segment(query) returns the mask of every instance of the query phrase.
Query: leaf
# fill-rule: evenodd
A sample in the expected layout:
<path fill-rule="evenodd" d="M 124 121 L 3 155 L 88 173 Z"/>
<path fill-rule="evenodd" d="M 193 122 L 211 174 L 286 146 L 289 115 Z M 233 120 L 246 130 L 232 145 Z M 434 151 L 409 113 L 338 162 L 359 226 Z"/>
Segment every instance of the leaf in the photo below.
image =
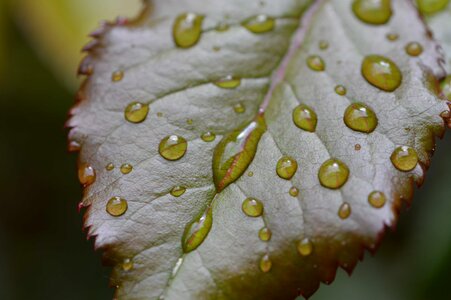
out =
<path fill-rule="evenodd" d="M 444 77 L 436 44 L 429 36 L 414 7 L 409 0 L 388 1 L 388 11 L 378 16 L 376 25 L 365 23 L 366 13 L 351 0 L 297 1 L 292 0 L 254 1 L 161 1 L 153 2 L 138 20 L 127 25 L 107 25 L 79 69 L 89 77 L 78 93 L 79 102 L 71 112 L 69 141 L 71 150 L 80 150 L 80 178 L 85 187 L 82 206 L 88 207 L 85 218 L 89 236 L 95 236 L 96 248 L 105 251 L 106 261 L 114 265 L 112 284 L 117 286 L 117 299 L 292 299 L 301 294 L 307 297 L 313 294 L 321 282 L 332 283 L 338 265 L 350 273 L 366 249 L 375 251 L 386 227 L 394 227 L 402 200 L 411 201 L 414 183 L 421 184 L 435 144 L 434 138 L 444 134 L 444 115 L 449 114 L 447 102 L 437 97 L 437 77 Z M 413 40 L 421 45 L 422 53 L 416 56 L 408 55 L 404 46 Z M 420 49 L 416 43 L 410 53 Z"/>

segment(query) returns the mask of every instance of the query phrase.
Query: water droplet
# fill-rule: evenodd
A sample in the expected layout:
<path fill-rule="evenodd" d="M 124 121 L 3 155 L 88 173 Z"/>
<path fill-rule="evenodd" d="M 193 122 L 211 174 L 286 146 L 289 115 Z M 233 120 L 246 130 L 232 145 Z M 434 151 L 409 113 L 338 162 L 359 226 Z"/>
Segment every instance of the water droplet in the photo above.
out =
<path fill-rule="evenodd" d="M 128 208 L 128 204 L 126 200 L 119 197 L 112 197 L 108 202 L 106 207 L 106 211 L 111 215 L 117 217 L 122 215 L 126 212 Z"/>
<path fill-rule="evenodd" d="M 325 50 L 328 49 L 329 45 L 329 43 L 327 41 L 323 40 L 322 39 L 319 43 L 319 47 L 321 50 Z"/>
<path fill-rule="evenodd" d="M 192 125 L 193 124 L 193 120 L 191 119 L 187 119 L 186 123 L 189 125 Z"/>
<path fill-rule="evenodd" d="M 385 205 L 386 201 L 386 197 L 384 193 L 382 192 L 377 191 L 373 191 L 373 192 L 369 194 L 368 199 L 369 204 L 375 208 L 381 208 Z"/>
<path fill-rule="evenodd" d="M 255 174 L 251 171 L 248 172 L 248 177 L 253 177 L 254 175 Z"/>
<path fill-rule="evenodd" d="M 123 164 L 120 168 L 121 173 L 123 173 L 125 175 L 130 173 L 133 169 L 132 165 L 128 164 Z"/>
<path fill-rule="evenodd" d="M 245 112 L 245 107 L 242 103 L 238 103 L 234 105 L 234 110 L 235 112 L 240 114 Z"/>
<path fill-rule="evenodd" d="M 86 163 L 84 163 L 79 166 L 78 173 L 78 177 L 80 182 L 83 186 L 87 186 L 90 185 L 95 182 L 96 178 L 96 172 L 94 168 L 90 165 Z"/>
<path fill-rule="evenodd" d="M 126 120 L 133 123 L 138 123 L 143 122 L 146 118 L 148 114 L 149 110 L 149 105 L 138 102 L 131 102 L 126 108 L 124 113 L 125 117 Z"/>
<path fill-rule="evenodd" d="M 201 216 L 197 218 L 191 223 L 186 227 L 182 240 L 182 244 L 184 252 L 188 253 L 194 250 L 199 246 L 200 246 L 207 236 L 210 231 L 212 224 L 213 220 L 212 215 L 212 208 L 210 205 Z"/>
<path fill-rule="evenodd" d="M 352 211 L 349 203 L 345 202 L 340 207 L 338 212 L 338 216 L 342 219 L 346 219 L 350 216 Z"/>
<path fill-rule="evenodd" d="M 221 88 L 226 89 L 233 89 L 239 87 L 241 83 L 241 79 L 240 78 L 229 75 L 225 77 L 214 82 L 215 85 Z"/>
<path fill-rule="evenodd" d="M 276 167 L 276 171 L 279 177 L 283 178 L 288 180 L 292 178 L 296 172 L 298 167 L 297 161 L 293 158 L 289 156 L 282 156 L 284 157 L 280 158 L 278 162 Z"/>
<path fill-rule="evenodd" d="M 339 95 L 343 96 L 346 95 L 347 91 L 345 87 L 342 85 L 337 85 L 335 88 L 335 92 Z"/>
<path fill-rule="evenodd" d="M 124 72 L 122 71 L 115 71 L 114 73 L 113 71 L 112 77 L 112 81 L 114 82 L 118 82 L 122 80 L 124 75 Z"/>
<path fill-rule="evenodd" d="M 134 266 L 134 264 L 132 260 L 128 258 L 127 258 L 123 261 L 122 266 L 123 271 L 127 272 L 132 270 Z"/>
<path fill-rule="evenodd" d="M 448 3 L 449 3 L 449 0 L 417 0 L 416 2 L 421 13 L 426 14 L 430 14 L 438 12 L 446 8 Z"/>
<path fill-rule="evenodd" d="M 421 44 L 417 42 L 411 42 L 406 45 L 405 50 L 408 55 L 413 56 L 415 57 L 420 55 L 423 51 L 423 48 Z"/>
<path fill-rule="evenodd" d="M 226 187 L 231 183 L 238 179 L 246 170 L 252 161 L 257 150 L 257 146 L 262 136 L 266 130 L 265 120 L 259 115 L 256 120 L 243 127 L 237 129 L 224 137 L 218 144 L 214 152 L 213 161 L 213 172 L 215 185 L 218 192 L 222 191 Z"/>
<path fill-rule="evenodd" d="M 187 13 L 179 16 L 176 19 L 173 26 L 173 37 L 175 44 L 179 47 L 184 48 L 188 48 L 194 46 L 199 40 L 201 36 L 202 30 L 202 25 L 204 17 L 193 13 Z"/>
<path fill-rule="evenodd" d="M 187 149 L 187 142 L 183 137 L 175 135 L 171 135 L 164 138 L 160 143 L 159 148 L 159 152 L 161 156 L 167 160 L 173 161 L 181 159 L 185 154 Z"/>
<path fill-rule="evenodd" d="M 217 46 L 213 46 L 212 49 L 214 52 L 219 52 L 221 49 L 221 47 Z"/>
<path fill-rule="evenodd" d="M 299 189 L 296 187 L 291 187 L 289 191 L 290 196 L 295 197 L 297 197 L 299 194 Z"/>
<path fill-rule="evenodd" d="M 205 142 L 211 142 L 215 140 L 216 136 L 214 133 L 210 132 L 205 132 L 207 133 L 202 134 L 201 139 Z"/>
<path fill-rule="evenodd" d="M 392 14 L 391 4 L 391 0 L 355 0 L 352 7 L 353 11 L 357 18 L 364 22 L 368 24 L 377 25 L 385 24 L 389 21 Z"/>
<path fill-rule="evenodd" d="M 402 76 L 401 72 L 398 67 L 394 62 L 387 58 L 382 56 L 376 55 L 370 55 L 365 57 L 363 61 L 361 70 L 362 74 L 367 81 L 374 86 L 382 90 L 386 91 L 391 92 L 397 89 L 400 85 L 402 81 Z"/>
<path fill-rule="evenodd" d="M 106 168 L 107 171 L 112 171 L 115 167 L 113 163 L 108 163 L 105 168 Z"/>
<path fill-rule="evenodd" d="M 337 189 L 343 186 L 347 182 L 349 174 L 349 170 L 346 164 L 337 159 L 330 159 L 323 163 L 319 170 L 318 175 L 321 185 L 327 188 L 333 189 Z"/>
<path fill-rule="evenodd" d="M 261 258 L 260 263 L 260 270 L 265 273 L 269 272 L 271 270 L 272 266 L 272 261 L 270 259 L 268 254 L 266 254 Z"/>
<path fill-rule="evenodd" d="M 396 41 L 399 37 L 399 35 L 395 33 L 388 33 L 386 36 L 386 38 L 390 41 Z"/>
<path fill-rule="evenodd" d="M 258 217 L 262 215 L 264 209 L 263 204 L 260 200 L 253 198 L 248 198 L 243 201 L 242 205 L 242 209 L 245 214 L 250 217 Z"/>
<path fill-rule="evenodd" d="M 361 149 L 361 145 L 359 144 L 355 144 L 354 150 L 355 148 L 356 151 L 360 151 Z"/>
<path fill-rule="evenodd" d="M 364 104 L 360 103 L 354 103 L 349 105 L 344 114 L 344 121 L 347 126 L 351 129 L 357 131 L 365 133 L 370 133 L 374 131 L 378 124 L 378 120 L 373 110 Z"/>
<path fill-rule="evenodd" d="M 403 171 L 409 171 L 413 170 L 416 166 L 418 162 L 418 157 L 417 153 L 413 148 L 406 146 L 402 146 L 395 149 L 391 156 L 391 160 L 393 164 L 398 170 Z"/>
<path fill-rule="evenodd" d="M 269 241 L 271 239 L 272 233 L 270 229 L 266 227 L 264 227 L 259 230 L 259 236 L 260 240 L 265 241 Z"/>
<path fill-rule="evenodd" d="M 252 17 L 244 21 L 242 24 L 245 28 L 254 33 L 262 33 L 270 31 L 274 28 L 275 24 L 275 19 L 266 15 L 258 15 L 253 17 Z"/>
<path fill-rule="evenodd" d="M 157 112 L 157 117 L 161 118 L 162 116 L 163 118 L 163 113 L 161 112 Z"/>
<path fill-rule="evenodd" d="M 170 194 L 175 197 L 179 197 L 181 196 L 186 192 L 186 188 L 181 186 L 176 186 L 171 190 Z"/>
<path fill-rule="evenodd" d="M 68 146 L 68 151 L 71 152 L 76 152 L 80 151 L 81 147 L 80 143 L 76 141 L 70 141 L 69 145 Z"/>
<path fill-rule="evenodd" d="M 301 104 L 294 109 L 292 115 L 294 124 L 299 128 L 304 130 L 306 131 L 313 132 L 316 130 L 317 122 L 318 121 L 317 116 L 313 109 L 312 109 L 306 105 L 302 104 Z"/>
<path fill-rule="evenodd" d="M 229 24 L 222 22 L 220 23 L 219 23 L 215 29 L 215 30 L 219 32 L 223 32 L 228 31 L 230 27 Z"/>
<path fill-rule="evenodd" d="M 440 83 L 440 87 L 441 91 L 446 98 L 451 101 L 451 75 L 449 75 Z"/>
<path fill-rule="evenodd" d="M 303 256 L 309 256 L 313 251 L 313 244 L 308 238 L 304 238 L 304 239 L 298 242 L 297 247 L 298 253 Z"/>
<path fill-rule="evenodd" d="M 325 64 L 323 60 L 320 56 L 314 55 L 307 57 L 307 64 L 310 69 L 316 71 L 324 71 L 325 69 Z"/>

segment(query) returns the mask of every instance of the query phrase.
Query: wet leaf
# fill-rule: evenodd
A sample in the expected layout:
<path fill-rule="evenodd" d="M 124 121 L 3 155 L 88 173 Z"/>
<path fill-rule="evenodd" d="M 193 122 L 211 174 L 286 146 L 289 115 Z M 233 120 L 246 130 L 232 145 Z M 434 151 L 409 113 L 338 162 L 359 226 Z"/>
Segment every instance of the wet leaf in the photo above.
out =
<path fill-rule="evenodd" d="M 88 207 L 84 222 L 98 249 L 105 251 L 105 260 L 115 266 L 112 279 L 120 299 L 292 299 L 301 294 L 307 297 L 313 294 L 321 282 L 331 283 L 338 265 L 350 273 L 366 249 L 375 250 L 386 228 L 395 225 L 402 199 L 410 202 L 415 184 L 421 184 L 437 137 L 444 133 L 443 115 L 449 114 L 448 103 L 437 97 L 437 79 L 445 74 L 439 62 L 441 56 L 410 0 L 391 1 L 389 19 L 373 24 L 364 11 L 354 16 L 351 0 L 296 1 L 292 0 L 211 2 L 166 0 L 158 1 L 137 20 L 127 25 L 108 25 L 98 37 L 98 44 L 81 64 L 80 71 L 89 77 L 78 93 L 79 102 L 71 112 L 69 141 L 73 150 L 80 148 L 80 168 L 94 168 L 95 182 L 86 181 L 82 206 Z M 414 57 L 406 52 L 405 45 L 413 40 L 421 45 L 422 53 Z M 126 163 L 133 167 L 131 173 L 123 174 L 117 167 Z M 269 237 L 260 233 L 263 228 L 271 232 Z M 106 206 L 119 199 L 112 210 Z M 394 32 L 398 39 L 387 39 Z"/>

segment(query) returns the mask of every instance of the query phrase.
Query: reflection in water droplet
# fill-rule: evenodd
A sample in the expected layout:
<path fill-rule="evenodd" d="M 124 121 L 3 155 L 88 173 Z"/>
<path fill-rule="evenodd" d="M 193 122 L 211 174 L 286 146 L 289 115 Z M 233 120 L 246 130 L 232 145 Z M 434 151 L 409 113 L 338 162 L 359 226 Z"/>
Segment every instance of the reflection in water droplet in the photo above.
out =
<path fill-rule="evenodd" d="M 106 168 L 107 171 L 112 171 L 115 167 L 113 163 L 108 163 L 105 168 Z"/>
<path fill-rule="evenodd" d="M 122 266 L 123 271 L 126 271 L 127 272 L 132 270 L 134 266 L 134 264 L 132 260 L 128 258 L 123 261 Z"/>
<path fill-rule="evenodd" d="M 321 50 L 325 50 L 328 49 L 329 45 L 329 43 L 327 41 L 323 40 L 322 39 L 319 43 L 319 47 Z"/>
<path fill-rule="evenodd" d="M 245 107 L 242 103 L 238 103 L 234 105 L 234 110 L 236 113 L 240 113 L 240 114 L 245 112 Z"/>
<path fill-rule="evenodd" d="M 391 4 L 391 0 L 354 0 L 352 8 L 354 13 L 357 18 L 364 22 L 368 24 L 377 25 L 385 24 L 389 21 L 392 14 Z"/>
<path fill-rule="evenodd" d="M 275 24 L 275 19 L 266 15 L 258 15 L 253 17 L 252 17 L 244 21 L 242 24 L 245 28 L 254 33 L 262 33 L 270 31 L 274 28 Z"/>
<path fill-rule="evenodd" d="M 143 122 L 146 118 L 148 114 L 149 110 L 149 106 L 146 104 L 141 103 L 137 102 L 131 102 L 126 108 L 124 114 L 126 120 L 133 123 L 138 123 Z"/>
<path fill-rule="evenodd" d="M 342 219 L 347 219 L 351 214 L 351 205 L 346 202 L 340 206 L 338 213 L 338 216 Z"/>
<path fill-rule="evenodd" d="M 289 191 L 289 195 L 293 197 L 297 197 L 299 194 L 299 189 L 296 187 L 291 187 Z"/>
<path fill-rule="evenodd" d="M 316 130 L 317 122 L 318 121 L 316 113 L 309 107 L 307 105 L 301 104 L 294 109 L 292 115 L 294 124 L 299 128 L 304 130 L 306 131 L 313 132 Z"/>
<path fill-rule="evenodd" d="M 325 69 L 325 64 L 323 60 L 320 56 L 314 55 L 307 57 L 307 64 L 310 69 L 316 71 L 324 71 Z"/>
<path fill-rule="evenodd" d="M 228 89 L 233 89 L 239 87 L 241 83 L 241 79 L 240 78 L 229 75 L 225 77 L 214 82 L 215 85 L 221 88 Z"/>
<path fill-rule="evenodd" d="M 342 85 L 337 85 L 335 88 L 335 92 L 339 95 L 343 96 L 346 95 L 347 91 L 345 87 Z"/>
<path fill-rule="evenodd" d="M 378 88 L 385 91 L 391 92 L 397 89 L 400 85 L 402 81 L 402 76 L 401 72 L 398 67 L 394 62 L 387 58 L 382 56 L 376 55 L 370 55 L 365 57 L 362 63 L 361 71 L 363 76 L 369 83 Z"/>
<path fill-rule="evenodd" d="M 390 41 L 396 41 L 399 37 L 399 35 L 395 33 L 388 33 L 386 36 L 386 38 Z"/>
<path fill-rule="evenodd" d="M 194 46 L 199 40 L 201 36 L 202 30 L 202 25 L 204 17 L 193 13 L 187 13 L 179 16 L 176 19 L 173 26 L 173 37 L 175 44 L 179 47 L 184 48 L 188 48 Z"/>
<path fill-rule="evenodd" d="M 344 114 L 344 121 L 347 126 L 351 129 L 357 131 L 365 133 L 370 133 L 374 131 L 378 124 L 378 120 L 376 115 L 373 110 L 364 104 L 360 103 L 354 103 L 349 105 Z"/>
<path fill-rule="evenodd" d="M 122 80 L 124 75 L 124 72 L 122 71 L 115 71 L 114 73 L 113 71 L 112 77 L 112 81 L 114 82 L 118 82 Z"/>
<path fill-rule="evenodd" d="M 407 172 L 413 170 L 416 166 L 418 162 L 418 157 L 417 153 L 413 148 L 406 146 L 402 146 L 395 149 L 391 156 L 391 160 L 393 164 L 398 170 Z"/>
<path fill-rule="evenodd" d="M 120 168 L 121 173 L 125 174 L 129 174 L 133 169 L 132 165 L 128 164 L 123 164 Z"/>
<path fill-rule="evenodd" d="M 205 142 L 211 142 L 215 140 L 216 136 L 214 133 L 210 132 L 205 132 L 207 133 L 202 134 L 201 139 Z"/>
<path fill-rule="evenodd" d="M 253 217 L 258 217 L 262 215 L 263 213 L 264 208 L 262 203 L 260 200 L 253 198 L 248 198 L 243 201 L 242 205 L 242 209 L 244 213 L 248 216 Z"/>
<path fill-rule="evenodd" d="M 266 227 L 262 227 L 259 232 L 259 236 L 260 240 L 265 241 L 269 241 L 271 239 L 272 233 L 270 229 Z"/>
<path fill-rule="evenodd" d="M 323 163 L 319 170 L 318 175 L 319 180 L 322 185 L 327 188 L 333 189 L 337 189 L 343 186 L 347 182 L 349 175 L 349 171 L 348 167 L 344 163 L 337 159 L 330 159 Z"/>
<path fill-rule="evenodd" d="M 128 208 L 128 204 L 126 200 L 119 197 L 112 197 L 108 202 L 106 207 L 106 211 L 111 215 L 115 217 L 121 216 L 122 215 L 126 212 Z"/>
<path fill-rule="evenodd" d="M 208 234 L 211 228 L 213 220 L 212 215 L 212 208 L 210 205 L 201 216 L 197 218 L 191 223 L 186 227 L 182 240 L 182 244 L 184 252 L 188 253 L 196 249 L 204 241 Z"/>
<path fill-rule="evenodd" d="M 423 49 L 422 45 L 417 42 L 411 42 L 406 45 L 405 50 L 408 55 L 413 56 L 415 57 L 420 55 L 423 51 Z"/>
<path fill-rule="evenodd" d="M 179 197 L 183 195 L 186 191 L 186 188 L 181 186 L 177 186 L 173 187 L 170 193 L 171 195 L 175 197 Z"/>
<path fill-rule="evenodd" d="M 270 259 L 268 254 L 266 254 L 261 258 L 260 263 L 260 270 L 265 273 L 269 272 L 271 270 L 272 266 L 272 261 Z"/>
<path fill-rule="evenodd" d="M 298 253 L 303 256 L 309 256 L 313 251 L 313 244 L 308 238 L 304 238 L 304 239 L 299 242 L 298 241 L 297 247 Z"/>
<path fill-rule="evenodd" d="M 175 135 L 170 135 L 172 136 L 168 136 L 161 141 L 159 147 L 159 152 L 161 156 L 167 160 L 173 161 L 181 159 L 185 154 L 187 149 L 187 142 L 183 137 Z"/>
<path fill-rule="evenodd" d="M 375 208 L 381 208 L 385 205 L 386 201 L 386 197 L 384 193 L 382 192 L 377 191 L 373 191 L 373 192 L 369 194 L 368 199 L 369 204 Z"/>
<path fill-rule="evenodd" d="M 86 163 L 84 163 L 79 166 L 78 173 L 78 177 L 80 182 L 83 186 L 87 186 L 90 185 L 95 182 L 96 178 L 96 172 L 94 168 L 90 165 Z"/>
<path fill-rule="evenodd" d="M 440 88 L 443 94 L 447 99 L 451 101 L 451 75 L 448 75 L 440 84 Z"/>
<path fill-rule="evenodd" d="M 296 172 L 298 167 L 297 161 L 293 158 L 289 156 L 282 156 L 284 157 L 280 158 L 278 162 L 276 167 L 276 171 L 279 177 L 283 178 L 288 180 L 292 178 Z"/>
<path fill-rule="evenodd" d="M 424 14 L 430 14 L 438 12 L 446 8 L 449 2 L 449 0 L 416 0 L 417 4 L 420 11 Z"/>

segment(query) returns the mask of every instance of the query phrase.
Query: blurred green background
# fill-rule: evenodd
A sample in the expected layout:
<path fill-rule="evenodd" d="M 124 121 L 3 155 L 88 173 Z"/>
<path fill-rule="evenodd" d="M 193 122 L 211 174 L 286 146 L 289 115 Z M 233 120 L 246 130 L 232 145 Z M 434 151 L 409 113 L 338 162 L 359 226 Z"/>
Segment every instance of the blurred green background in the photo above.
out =
<path fill-rule="evenodd" d="M 112 299 L 114 291 L 107 286 L 110 269 L 102 266 L 99 253 L 94 252 L 92 241 L 87 241 L 82 229 L 82 215 L 77 212 L 77 204 L 81 197 L 81 190 L 76 177 L 76 156 L 66 153 L 66 132 L 63 127 L 78 84 L 75 75 L 76 63 L 81 57 L 79 50 L 86 40 L 86 33 L 95 28 L 98 19 L 113 19 L 117 14 L 133 16 L 139 8 L 139 0 L 0 0 L 0 167 L 0 192 L 0 299 Z M 451 133 L 439 143 L 423 188 L 416 193 L 412 208 L 403 213 L 396 232 L 389 232 L 375 258 L 367 254 L 364 262 L 359 264 L 351 279 L 341 270 L 332 286 L 322 286 L 312 300 L 386 299 L 401 300 L 451 299 L 451 291 L 448 286 L 451 276 Z"/>

